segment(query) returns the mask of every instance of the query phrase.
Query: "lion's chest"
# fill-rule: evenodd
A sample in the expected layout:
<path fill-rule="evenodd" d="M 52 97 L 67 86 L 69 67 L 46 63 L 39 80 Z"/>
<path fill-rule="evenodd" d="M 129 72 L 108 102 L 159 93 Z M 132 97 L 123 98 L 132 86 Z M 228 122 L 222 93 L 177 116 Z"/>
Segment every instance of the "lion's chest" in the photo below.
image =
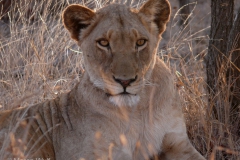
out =
<path fill-rule="evenodd" d="M 95 159 L 99 158 L 104 159 L 111 153 L 113 157 L 117 157 L 121 155 L 125 155 L 128 156 L 119 159 L 136 159 L 141 160 L 145 156 L 151 156 L 161 151 L 160 147 L 165 133 L 165 126 L 166 122 L 162 118 L 156 119 L 152 119 L 146 118 L 149 116 L 137 115 L 132 116 L 126 121 L 118 120 L 117 117 L 111 120 L 107 117 L 101 117 L 94 115 L 89 115 L 88 118 L 82 121 L 76 121 L 77 126 L 71 131 L 65 130 L 63 125 L 63 130 L 59 132 L 63 135 L 57 143 L 60 143 L 59 153 L 64 153 L 60 151 L 61 150 L 65 150 L 64 155 L 57 154 L 62 158 L 63 157 L 67 158 L 68 157 L 76 158 Z"/>
<path fill-rule="evenodd" d="M 130 131 L 127 130 L 126 135 L 129 147 L 130 147 L 133 154 L 134 159 L 142 159 L 145 155 L 150 156 L 151 156 L 160 152 L 161 152 L 161 146 L 163 138 L 166 132 L 166 124 L 167 124 L 164 119 L 165 118 L 157 119 L 142 118 L 137 122 L 133 122 L 130 128 Z"/>

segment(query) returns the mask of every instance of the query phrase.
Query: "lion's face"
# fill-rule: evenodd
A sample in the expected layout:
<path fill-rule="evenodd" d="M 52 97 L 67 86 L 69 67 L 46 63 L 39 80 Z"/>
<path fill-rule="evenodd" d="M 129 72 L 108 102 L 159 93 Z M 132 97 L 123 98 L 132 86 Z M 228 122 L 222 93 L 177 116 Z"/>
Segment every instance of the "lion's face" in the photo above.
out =
<path fill-rule="evenodd" d="M 150 12 L 143 6 L 139 11 L 134 11 L 123 5 L 113 4 L 97 11 L 96 13 L 84 7 L 76 5 L 73 5 L 67 8 L 63 16 L 66 28 L 72 33 L 72 38 L 76 39 L 84 52 L 84 65 L 92 83 L 97 87 L 101 89 L 109 96 L 109 100 L 114 104 L 118 106 L 134 106 L 140 101 L 140 95 L 150 76 L 155 63 L 157 45 L 159 41 L 160 34 L 164 31 L 166 22 L 168 21 L 169 12 L 159 25 L 154 21 L 154 16 L 145 14 Z M 78 31 L 72 31 L 74 27 L 78 28 Z"/>
<path fill-rule="evenodd" d="M 155 51 L 152 51 L 156 48 L 157 38 L 150 34 L 145 27 L 144 27 L 136 13 L 132 13 L 129 9 L 121 5 L 112 5 L 96 13 L 102 17 L 107 14 L 95 27 L 92 31 L 86 38 L 81 45 L 84 53 L 85 50 L 84 59 L 86 69 L 89 74 L 91 80 L 96 87 L 103 89 L 105 93 L 109 95 L 110 101 L 117 105 L 130 105 L 132 106 L 137 104 L 139 100 L 139 94 L 144 86 L 148 71 L 151 70 L 154 63 L 155 55 Z M 111 10 L 114 12 L 106 12 Z M 131 22 L 134 18 L 135 22 Z M 154 44 L 156 45 L 149 45 Z"/>

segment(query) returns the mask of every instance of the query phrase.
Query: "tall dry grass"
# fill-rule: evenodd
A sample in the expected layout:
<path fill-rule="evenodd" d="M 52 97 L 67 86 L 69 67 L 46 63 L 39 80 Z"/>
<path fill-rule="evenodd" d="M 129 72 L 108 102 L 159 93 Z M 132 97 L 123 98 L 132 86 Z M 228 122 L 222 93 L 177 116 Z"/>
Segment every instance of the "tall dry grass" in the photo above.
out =
<path fill-rule="evenodd" d="M 30 1 L 24 1 L 27 3 L 13 5 L 10 11 L 5 15 L 9 20 L 6 22 L 1 21 L 1 28 L 0 51 L 0 107 L 2 110 L 9 109 L 21 106 L 27 106 L 41 102 L 55 97 L 61 93 L 71 89 L 78 80 L 84 69 L 81 49 L 70 38 L 63 26 L 60 19 L 62 9 L 69 3 L 73 3 L 77 1 L 58 0 L 56 4 L 49 1 L 34 1 L 37 3 L 30 3 Z M 176 75 L 176 84 L 182 99 L 183 109 L 185 114 L 189 137 L 194 146 L 206 157 L 219 160 L 224 159 L 235 160 L 239 159 L 240 143 L 240 138 L 232 125 L 218 121 L 211 113 L 211 107 L 208 102 L 208 97 L 206 79 L 206 71 L 204 59 L 207 52 L 208 38 L 207 31 L 209 27 L 205 26 L 197 30 L 194 28 L 199 24 L 204 23 L 206 16 L 196 20 L 196 14 L 201 14 L 201 12 L 196 12 L 197 3 L 191 3 L 192 13 L 190 16 L 188 25 L 181 29 L 178 25 L 178 21 L 180 17 L 177 10 L 173 15 L 167 31 L 163 36 L 164 39 L 159 50 L 159 55 L 169 66 Z M 86 1 L 82 4 L 98 8 L 110 2 L 104 1 Z M 138 7 L 143 1 L 127 2 L 134 7 Z M 229 113 L 223 113 L 222 116 L 229 117 Z"/>

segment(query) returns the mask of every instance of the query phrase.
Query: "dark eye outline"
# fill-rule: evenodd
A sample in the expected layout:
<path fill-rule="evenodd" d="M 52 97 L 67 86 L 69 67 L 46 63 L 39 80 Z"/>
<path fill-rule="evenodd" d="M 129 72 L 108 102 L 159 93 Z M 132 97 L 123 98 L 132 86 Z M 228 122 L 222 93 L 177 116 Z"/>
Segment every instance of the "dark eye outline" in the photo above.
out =
<path fill-rule="evenodd" d="M 97 42 L 100 46 L 105 47 L 109 47 L 109 41 L 105 39 L 99 39 L 101 40 L 97 40 Z M 106 41 L 107 43 L 108 44 L 104 45 L 100 42 L 102 41 Z"/>
<path fill-rule="evenodd" d="M 147 40 L 145 39 L 139 39 L 138 41 L 137 39 L 136 46 L 139 47 L 144 46 L 146 44 Z M 142 45 L 139 45 L 138 42 L 140 41 L 143 40 L 144 41 Z"/>

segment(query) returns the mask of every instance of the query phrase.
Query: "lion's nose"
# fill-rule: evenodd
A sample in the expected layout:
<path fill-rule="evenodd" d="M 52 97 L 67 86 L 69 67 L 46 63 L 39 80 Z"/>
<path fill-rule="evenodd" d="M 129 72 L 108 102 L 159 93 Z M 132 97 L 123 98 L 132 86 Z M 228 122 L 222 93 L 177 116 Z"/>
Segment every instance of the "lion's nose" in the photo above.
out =
<path fill-rule="evenodd" d="M 113 76 L 113 78 L 116 82 L 120 84 L 125 88 L 129 86 L 129 85 L 135 81 L 136 81 L 137 77 L 137 76 L 133 79 L 124 80 L 116 78 Z"/>

